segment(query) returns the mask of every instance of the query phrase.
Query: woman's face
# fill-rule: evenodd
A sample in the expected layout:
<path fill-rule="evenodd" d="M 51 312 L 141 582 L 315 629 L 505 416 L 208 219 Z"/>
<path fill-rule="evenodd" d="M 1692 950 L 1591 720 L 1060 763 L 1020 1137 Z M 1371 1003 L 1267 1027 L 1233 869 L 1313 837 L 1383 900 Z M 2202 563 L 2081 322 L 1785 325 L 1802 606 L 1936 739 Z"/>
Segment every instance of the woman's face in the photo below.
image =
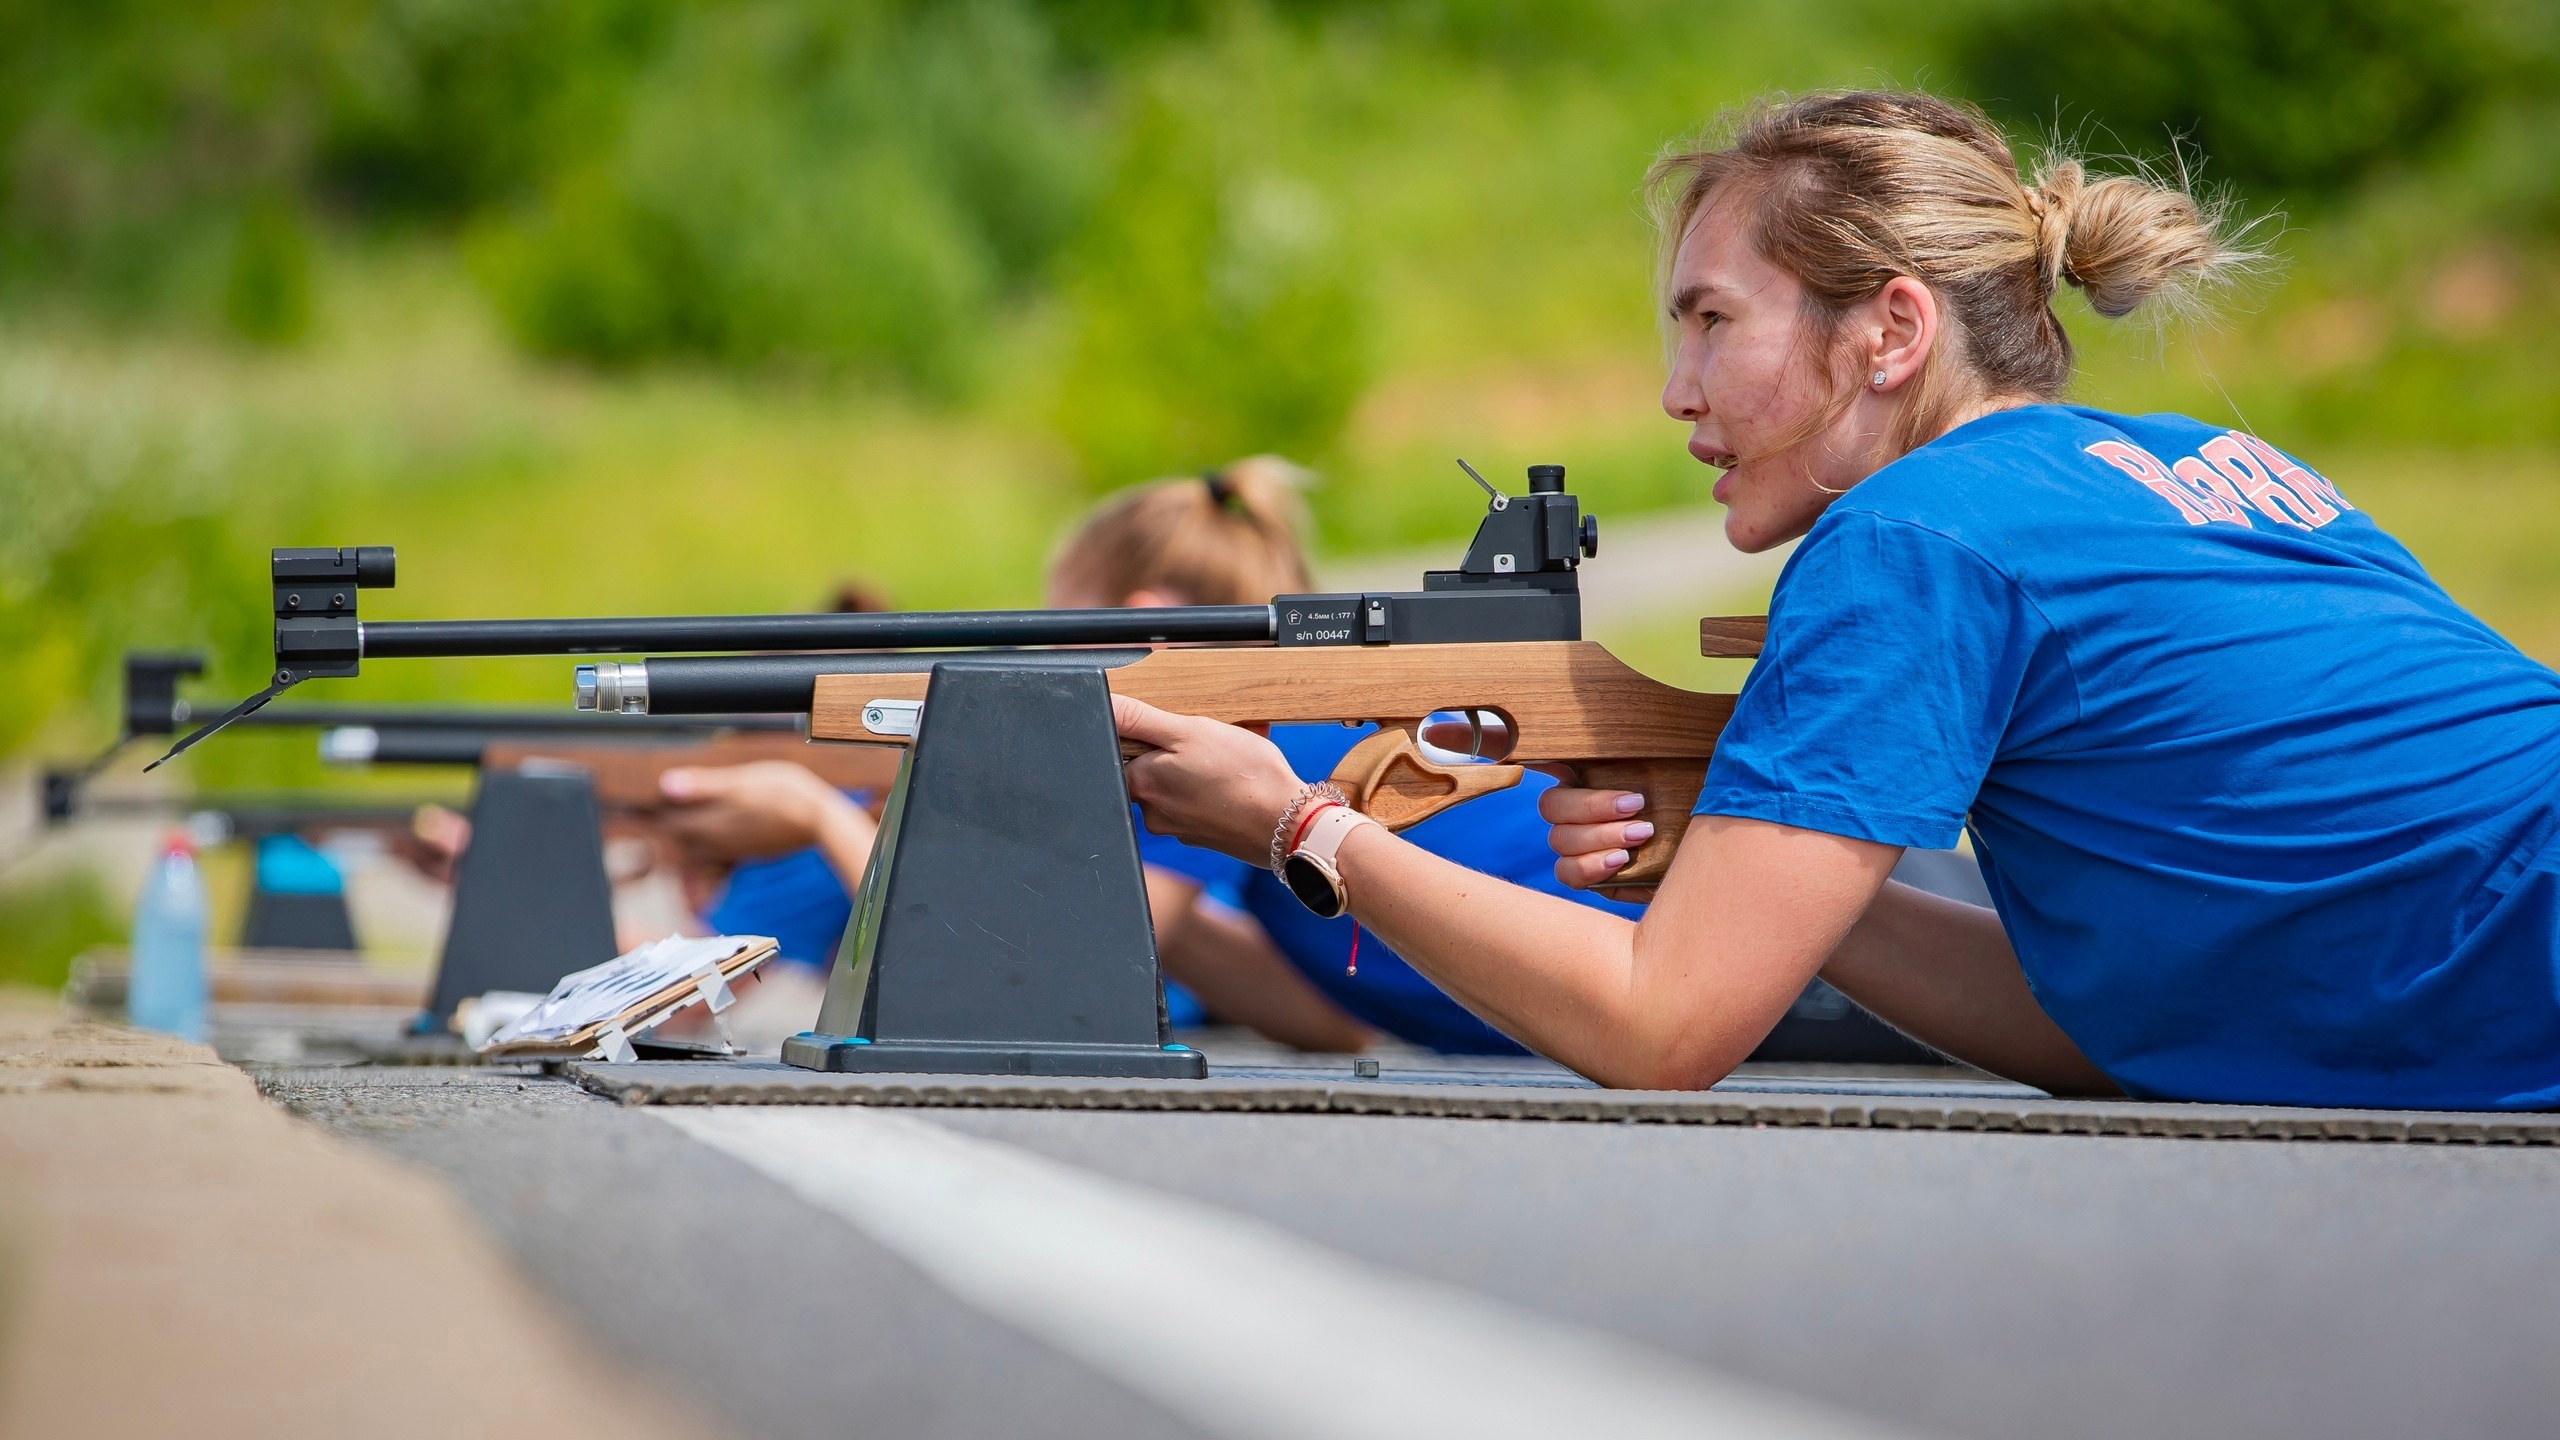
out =
<path fill-rule="evenodd" d="M 1666 413 L 1692 426 L 1688 449 L 1697 459 L 1725 471 L 1713 487 L 1714 498 L 1727 507 L 1726 534 L 1737 550 L 1757 552 L 1804 534 L 1835 496 L 1820 487 L 1843 491 L 1876 467 L 1856 439 L 1865 406 L 1853 401 L 1847 413 L 1795 443 L 1771 450 L 1813 422 L 1832 404 L 1845 378 L 1826 369 L 1809 346 L 1803 288 L 1794 278 L 1761 257 L 1749 240 L 1742 206 L 1711 199 L 1695 219 L 1677 251 L 1669 286 L 1679 339 L 1662 400 Z"/>

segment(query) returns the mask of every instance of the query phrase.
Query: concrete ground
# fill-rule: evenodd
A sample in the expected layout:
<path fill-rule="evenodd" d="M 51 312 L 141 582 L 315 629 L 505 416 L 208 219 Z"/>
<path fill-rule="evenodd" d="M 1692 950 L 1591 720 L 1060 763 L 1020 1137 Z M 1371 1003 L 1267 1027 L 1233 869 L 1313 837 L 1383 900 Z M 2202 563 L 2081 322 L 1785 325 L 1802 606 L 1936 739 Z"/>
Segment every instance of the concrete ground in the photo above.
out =
<path fill-rule="evenodd" d="M 776 1436 L 1251 1435 L 1399 1433 L 1928 1434 L 1947 1436 L 2541 1436 L 2560 1426 L 2560 1373 L 2545 1358 L 2560 1323 L 2560 1149 L 1279 1114 L 620 1106 L 553 1079 L 490 1071 L 271 1071 L 261 1083 L 290 1109 L 446 1179 L 531 1278 L 627 1365 L 661 1377 L 737 1432 Z"/>
<path fill-rule="evenodd" d="M 16 1440 L 122 1436 L 309 1437 L 548 1433 L 603 1427 L 629 1437 L 714 1434 L 671 1389 L 598 1357 L 576 1325 L 535 1292 L 435 1177 L 296 1121 L 261 1098 L 248 1077 L 199 1046 L 66 1016 L 50 1001 L 0 990 L 0 1434 Z"/>

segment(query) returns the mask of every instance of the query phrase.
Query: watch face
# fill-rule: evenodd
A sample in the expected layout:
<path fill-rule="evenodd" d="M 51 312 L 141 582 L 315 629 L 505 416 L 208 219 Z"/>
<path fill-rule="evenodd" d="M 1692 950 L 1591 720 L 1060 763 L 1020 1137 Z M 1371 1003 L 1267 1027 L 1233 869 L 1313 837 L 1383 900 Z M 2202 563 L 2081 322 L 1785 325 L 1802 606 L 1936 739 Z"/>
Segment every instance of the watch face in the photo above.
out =
<path fill-rule="evenodd" d="M 1319 863 L 1303 854 L 1293 854 L 1283 862 L 1282 877 L 1291 891 L 1310 911 L 1323 918 L 1335 918 L 1344 912 L 1343 899 L 1338 880 Z"/>

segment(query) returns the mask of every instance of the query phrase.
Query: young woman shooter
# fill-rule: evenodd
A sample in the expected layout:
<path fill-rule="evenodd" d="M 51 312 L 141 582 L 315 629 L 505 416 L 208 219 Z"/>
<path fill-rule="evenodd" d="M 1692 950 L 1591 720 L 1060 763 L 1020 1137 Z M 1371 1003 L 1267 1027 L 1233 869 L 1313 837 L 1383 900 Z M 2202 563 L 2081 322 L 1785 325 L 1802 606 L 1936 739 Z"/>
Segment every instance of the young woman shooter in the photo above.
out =
<path fill-rule="evenodd" d="M 1974 110 L 1922 94 L 1855 91 L 1760 108 L 1727 143 L 1660 162 L 1674 356 L 1664 396 L 1747 552 L 1803 537 L 1775 591 L 1767 650 L 1744 687 L 1676 861 L 1640 924 L 1488 879 L 1315 801 L 1279 751 L 1253 733 L 1120 700 L 1121 731 L 1158 749 L 1127 768 L 1150 827 L 1259 863 L 1281 833 L 1328 856 L 1355 917 L 1469 1008 L 1533 1048 L 1615 1086 L 1704 1087 L 1740 1061 L 1815 973 L 1928 1044 L 2051 1091 L 2250 1102 L 2520 1108 L 2560 1105 L 2560 679 L 2454 604 L 2404 549 L 2311 470 L 2248 435 L 2172 414 L 2133 418 L 2060 404 L 2073 357 L 2049 301 L 2069 283 L 2104 317 L 2182 296 L 2245 259 L 2186 193 L 2060 161 L 2024 184 L 2005 139 Z M 1648 834 L 1634 796 L 1559 787 L 1544 798 L 1562 879 L 1603 881 Z M 1885 882 L 1904 846 L 1943 846 L 1969 827 L 1997 914 Z"/>

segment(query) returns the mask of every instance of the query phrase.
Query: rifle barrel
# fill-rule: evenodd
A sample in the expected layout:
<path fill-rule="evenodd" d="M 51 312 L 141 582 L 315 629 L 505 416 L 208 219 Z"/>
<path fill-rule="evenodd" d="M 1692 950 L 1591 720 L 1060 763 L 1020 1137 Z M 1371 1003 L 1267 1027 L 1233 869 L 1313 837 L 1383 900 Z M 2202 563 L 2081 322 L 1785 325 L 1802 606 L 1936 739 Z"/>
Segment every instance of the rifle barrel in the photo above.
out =
<path fill-rule="evenodd" d="M 815 677 L 826 674 L 909 674 L 955 655 L 902 653 L 740 655 L 657 657 L 638 662 L 580 668 L 581 706 L 600 704 L 607 713 L 634 703 L 649 715 L 678 717 L 717 712 L 805 715 L 812 706 Z M 1151 652 L 1141 648 L 966 652 L 970 659 L 1052 664 L 1068 658 L 1106 668 L 1131 663 Z M 600 694 L 592 671 L 607 671 Z"/>
<path fill-rule="evenodd" d="M 405 658 L 555 654 L 616 654 L 666 651 L 741 652 L 834 649 L 866 650 L 1267 641 L 1274 637 L 1273 608 L 1269 604 L 1125 609 L 876 613 L 524 620 L 365 622 L 360 629 L 363 658 Z"/>

